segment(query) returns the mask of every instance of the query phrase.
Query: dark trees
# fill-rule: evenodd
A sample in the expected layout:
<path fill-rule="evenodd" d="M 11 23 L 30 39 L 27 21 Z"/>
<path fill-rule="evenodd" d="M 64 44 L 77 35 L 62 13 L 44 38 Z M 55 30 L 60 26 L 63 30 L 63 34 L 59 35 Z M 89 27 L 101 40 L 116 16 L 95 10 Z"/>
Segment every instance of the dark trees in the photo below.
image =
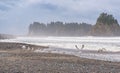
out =
<path fill-rule="evenodd" d="M 47 24 L 36 22 L 35 22 L 29 26 L 29 35 L 40 36 L 119 36 L 120 34 L 120 27 L 117 20 L 112 16 L 114 15 L 110 15 L 106 13 L 101 13 L 97 20 L 97 21 L 95 25 L 91 25 L 86 23 L 64 23 L 59 21 L 55 22 L 52 22 Z"/>
<path fill-rule="evenodd" d="M 114 15 L 110 15 L 106 13 L 101 13 L 97 20 L 96 24 L 94 25 L 92 29 L 91 34 L 97 36 L 119 36 L 120 34 L 120 27 L 117 21 L 113 16 Z"/>
<path fill-rule="evenodd" d="M 79 23 L 81 24 L 77 23 L 65 23 L 58 21 L 57 22 L 53 22 L 46 24 L 41 23 L 37 22 L 35 22 L 32 24 L 30 24 L 29 29 L 29 35 L 34 35 L 37 36 L 35 35 L 40 36 L 83 36 L 88 34 L 91 29 L 92 25 L 91 25 L 84 23 Z"/>

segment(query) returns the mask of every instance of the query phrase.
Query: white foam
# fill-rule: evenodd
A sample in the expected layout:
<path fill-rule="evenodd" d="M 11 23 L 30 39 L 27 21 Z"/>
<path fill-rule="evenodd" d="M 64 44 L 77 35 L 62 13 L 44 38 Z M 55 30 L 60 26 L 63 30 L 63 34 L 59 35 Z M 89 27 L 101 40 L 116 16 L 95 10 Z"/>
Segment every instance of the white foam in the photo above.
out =
<path fill-rule="evenodd" d="M 56 47 L 65 48 L 70 49 L 68 48 L 76 49 L 75 46 L 76 44 L 80 49 L 83 44 L 85 46 L 84 49 L 93 50 L 97 50 L 103 48 L 107 49 L 109 51 L 120 51 L 120 37 L 93 37 L 89 36 L 91 37 L 42 37 L 38 38 L 37 36 L 37 38 L 29 37 L 19 37 L 13 41 L 28 43 L 39 45 L 52 46 Z"/>
<path fill-rule="evenodd" d="M 83 51 L 84 50 L 96 50 L 104 48 L 108 51 L 116 52 L 120 51 L 120 37 L 94 37 L 90 36 L 88 37 L 42 37 L 38 38 L 28 37 L 19 37 L 15 39 L 7 40 L 1 40 L 1 42 L 16 42 L 27 43 L 31 44 L 38 45 L 50 46 L 52 48 L 47 50 L 41 51 L 42 50 L 37 50 L 34 52 L 46 52 L 61 53 L 71 54 L 81 57 L 96 59 L 104 60 L 115 61 L 119 61 L 120 63 L 120 58 L 119 60 L 120 54 L 100 54 L 88 53 L 90 54 L 86 53 L 82 53 L 78 52 L 78 51 L 75 46 L 76 44 L 77 46 L 77 47 L 81 49 L 82 45 L 84 45 Z M 58 49 L 59 47 L 59 51 Z"/>

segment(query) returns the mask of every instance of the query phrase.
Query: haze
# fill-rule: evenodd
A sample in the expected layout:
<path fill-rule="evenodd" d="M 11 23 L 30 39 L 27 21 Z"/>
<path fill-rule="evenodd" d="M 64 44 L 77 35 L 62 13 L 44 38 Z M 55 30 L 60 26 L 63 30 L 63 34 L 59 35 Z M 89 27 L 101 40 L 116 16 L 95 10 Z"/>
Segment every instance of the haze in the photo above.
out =
<path fill-rule="evenodd" d="M 46 23 L 53 21 L 73 22 L 84 22 L 95 25 L 96 19 L 99 15 L 102 12 L 106 12 L 114 15 L 114 17 L 118 19 L 118 22 L 120 22 L 120 13 L 119 15 L 120 9 L 120 1 L 118 0 L 0 0 L 0 33 L 11 34 L 27 34 L 28 32 L 28 28 L 29 24 L 30 24 L 35 21 Z"/>

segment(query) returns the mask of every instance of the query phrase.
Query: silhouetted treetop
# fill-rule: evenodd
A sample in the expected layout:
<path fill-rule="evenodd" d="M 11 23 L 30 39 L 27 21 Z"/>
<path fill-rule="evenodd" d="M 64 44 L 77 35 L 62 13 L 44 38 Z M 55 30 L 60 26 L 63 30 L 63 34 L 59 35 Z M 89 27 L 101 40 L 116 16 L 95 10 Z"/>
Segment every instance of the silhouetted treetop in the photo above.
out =
<path fill-rule="evenodd" d="M 112 15 L 105 13 L 101 13 L 97 20 L 96 24 L 93 26 L 92 31 L 91 30 L 92 35 L 99 36 L 119 36 L 120 34 L 120 27 L 117 21 L 113 16 L 114 15 Z"/>
<path fill-rule="evenodd" d="M 98 23 L 109 24 L 107 25 L 114 24 L 118 24 L 118 21 L 112 16 L 114 15 L 110 15 L 106 13 L 101 13 L 97 20 Z"/>

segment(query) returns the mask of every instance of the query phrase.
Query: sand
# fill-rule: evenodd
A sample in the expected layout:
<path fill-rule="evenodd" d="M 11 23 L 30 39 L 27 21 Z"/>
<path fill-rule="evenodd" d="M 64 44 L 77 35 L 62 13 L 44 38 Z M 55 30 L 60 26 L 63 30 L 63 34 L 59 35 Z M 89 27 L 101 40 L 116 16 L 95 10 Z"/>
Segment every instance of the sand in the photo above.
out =
<path fill-rule="evenodd" d="M 33 50 L 38 49 L 46 49 L 50 47 L 46 46 L 38 46 L 29 44 L 17 43 L 7 43 L 1 42 L 0 45 L 0 73 L 120 73 L 120 64 L 119 62 L 115 62 L 105 61 L 97 60 L 82 58 L 71 55 L 60 54 L 44 53 L 37 53 L 33 52 Z M 23 47 L 23 46 L 27 46 L 28 47 Z M 29 50 L 28 48 L 29 46 Z M 35 49 L 32 49 L 33 48 Z"/>

